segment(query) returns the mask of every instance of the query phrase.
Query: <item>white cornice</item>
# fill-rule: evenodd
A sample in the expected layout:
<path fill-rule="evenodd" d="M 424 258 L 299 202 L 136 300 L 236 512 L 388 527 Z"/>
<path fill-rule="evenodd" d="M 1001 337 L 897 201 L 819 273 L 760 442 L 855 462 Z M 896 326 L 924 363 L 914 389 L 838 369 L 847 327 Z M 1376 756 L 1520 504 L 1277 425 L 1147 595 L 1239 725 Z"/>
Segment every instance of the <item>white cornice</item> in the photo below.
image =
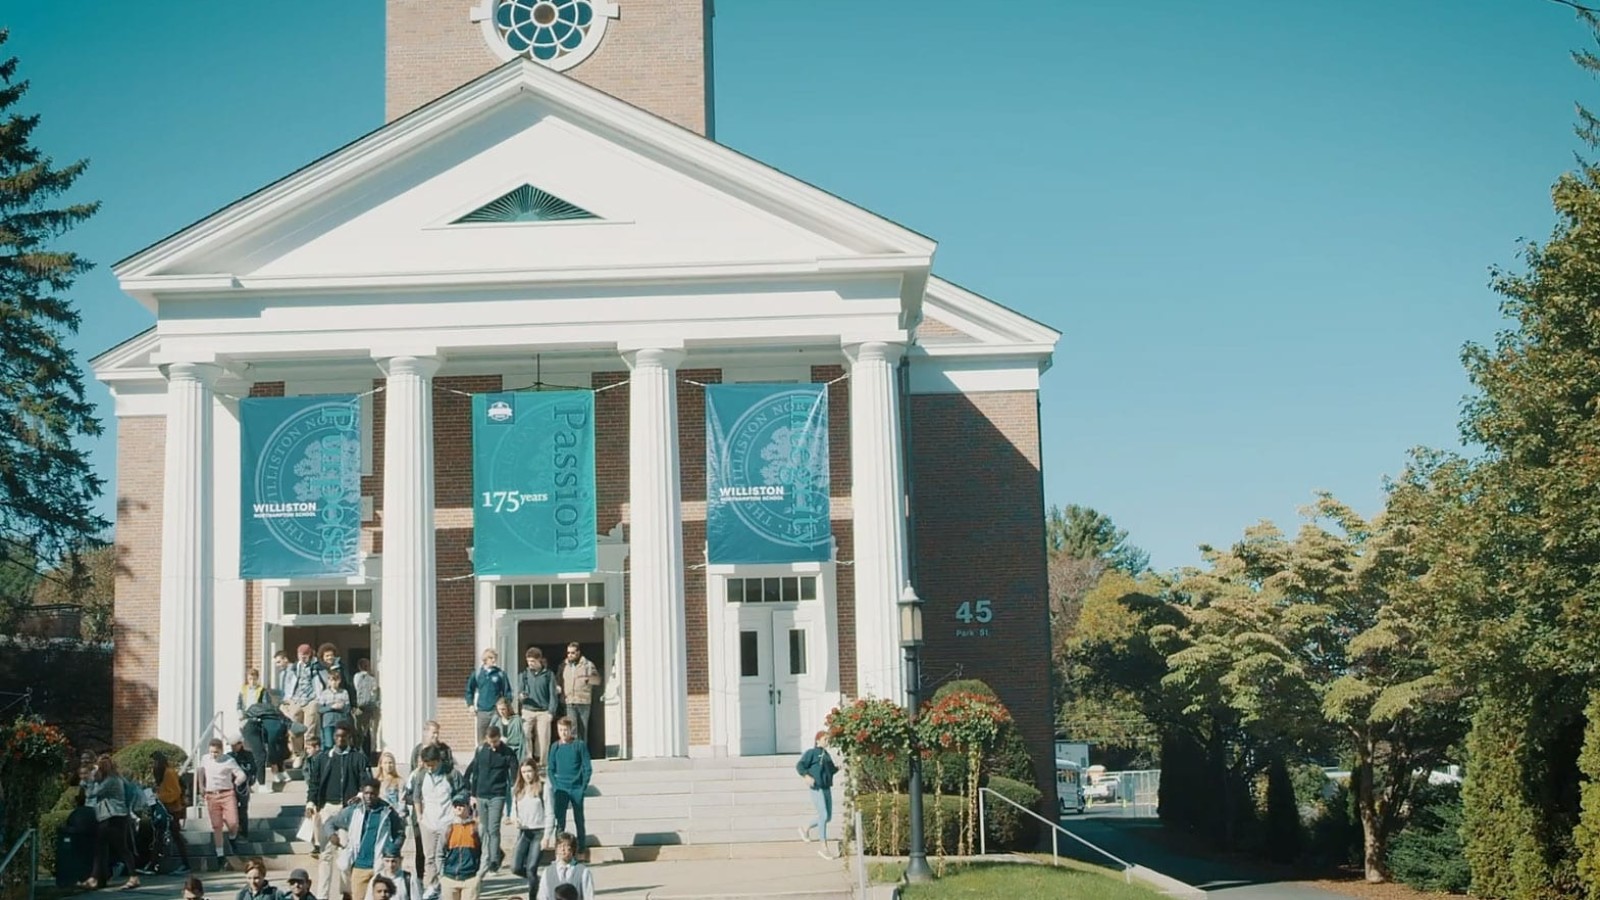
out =
<path fill-rule="evenodd" d="M 916 259 L 886 253 L 857 257 L 789 261 L 645 265 L 438 272 L 404 272 L 265 277 L 224 275 L 130 276 L 122 278 L 122 289 L 132 294 L 151 297 L 214 296 L 233 290 L 290 293 L 442 288 L 483 288 L 515 285 L 542 286 L 597 284 L 685 282 L 714 282 L 732 280 L 801 278 L 825 275 L 903 275 L 906 267 L 927 266 L 932 262 L 927 256 Z"/>
<path fill-rule="evenodd" d="M 1048 345 L 1052 351 L 1061 337 L 1062 333 L 970 290 L 936 276 L 930 278 L 926 294 L 926 314 L 960 330 L 963 324 L 976 326 L 1005 341 L 1021 344 L 1037 344 Z M 986 335 L 972 335 L 982 341 Z M 990 338 L 987 343 L 994 344 L 994 340 Z"/>

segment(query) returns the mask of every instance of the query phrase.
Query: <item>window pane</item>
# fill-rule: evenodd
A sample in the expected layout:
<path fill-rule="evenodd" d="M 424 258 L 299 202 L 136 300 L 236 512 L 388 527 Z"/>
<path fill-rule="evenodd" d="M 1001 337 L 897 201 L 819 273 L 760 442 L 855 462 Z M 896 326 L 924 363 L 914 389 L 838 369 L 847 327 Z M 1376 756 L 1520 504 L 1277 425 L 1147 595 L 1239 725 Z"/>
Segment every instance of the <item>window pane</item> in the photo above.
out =
<path fill-rule="evenodd" d="M 533 609 L 546 609 L 550 608 L 550 596 L 551 590 L 549 584 L 538 584 L 531 586 L 532 598 L 531 605 Z"/>
<path fill-rule="evenodd" d="M 740 631 L 740 646 L 741 676 L 746 677 L 760 676 L 758 633 L 754 631 Z"/>
<path fill-rule="evenodd" d="M 512 590 L 511 586 L 503 585 L 496 585 L 495 590 L 496 608 L 500 610 L 508 610 L 512 609 Z"/>
<path fill-rule="evenodd" d="M 728 603 L 737 603 L 742 601 L 743 583 L 743 579 L 735 578 L 730 578 L 726 580 L 726 598 Z"/>
<path fill-rule="evenodd" d="M 568 597 L 568 585 L 564 584 L 555 584 L 550 586 L 551 602 L 551 608 L 566 608 Z"/>
<path fill-rule="evenodd" d="M 336 607 L 339 614 L 352 614 L 354 610 L 354 590 L 346 589 L 336 591 Z"/>
<path fill-rule="evenodd" d="M 805 576 L 800 578 L 800 598 L 803 600 L 812 600 L 816 599 L 816 576 Z"/>
<path fill-rule="evenodd" d="M 324 615 L 330 615 L 337 614 L 337 603 L 336 592 L 332 590 L 321 590 L 316 592 L 318 599 L 318 608 L 320 613 Z"/>
<path fill-rule="evenodd" d="M 774 603 L 781 601 L 781 578 L 767 578 L 763 579 L 764 589 L 764 602 Z"/>
<path fill-rule="evenodd" d="M 355 609 L 358 614 L 364 613 L 369 614 L 372 612 L 372 591 L 369 589 L 358 589 L 355 593 Z"/>
<path fill-rule="evenodd" d="M 588 606 L 593 607 L 603 607 L 605 604 L 605 586 L 604 582 L 592 582 L 587 585 Z"/>
<path fill-rule="evenodd" d="M 790 629 L 789 634 L 789 666 L 791 675 L 801 675 L 806 674 L 807 668 L 806 645 L 806 632 L 802 629 Z"/>
<path fill-rule="evenodd" d="M 758 578 L 748 578 L 744 580 L 745 585 L 744 602 L 749 603 L 761 603 L 762 580 Z"/>
<path fill-rule="evenodd" d="M 284 590 L 281 595 L 282 613 L 286 615 L 297 615 L 299 612 L 299 607 L 300 599 L 298 591 Z"/>
<path fill-rule="evenodd" d="M 799 598 L 799 581 L 796 577 L 782 578 L 782 598 L 784 602 L 796 602 Z"/>
<path fill-rule="evenodd" d="M 531 608 L 531 589 L 529 585 L 517 585 L 512 588 L 514 600 L 513 605 L 513 609 L 523 610 L 527 610 Z"/>

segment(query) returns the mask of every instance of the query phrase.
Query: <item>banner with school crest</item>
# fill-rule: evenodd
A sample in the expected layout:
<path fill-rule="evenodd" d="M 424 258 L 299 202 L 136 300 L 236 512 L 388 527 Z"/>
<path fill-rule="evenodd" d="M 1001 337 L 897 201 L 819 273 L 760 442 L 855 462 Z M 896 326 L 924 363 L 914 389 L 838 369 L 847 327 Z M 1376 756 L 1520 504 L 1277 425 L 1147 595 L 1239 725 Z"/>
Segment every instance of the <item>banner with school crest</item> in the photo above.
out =
<path fill-rule="evenodd" d="M 707 453 L 707 546 L 709 563 L 775 563 L 828 561 L 832 554 L 827 386 L 818 384 L 732 384 L 705 386 Z"/>
<path fill-rule="evenodd" d="M 241 461 L 240 579 L 351 575 L 359 571 L 362 454 L 360 402 L 356 395 L 348 394 L 240 399 Z"/>
<path fill-rule="evenodd" d="M 473 395 L 474 569 L 478 575 L 552 575 L 596 570 L 596 517 L 594 395 L 590 390 L 567 391 L 490 393 Z"/>

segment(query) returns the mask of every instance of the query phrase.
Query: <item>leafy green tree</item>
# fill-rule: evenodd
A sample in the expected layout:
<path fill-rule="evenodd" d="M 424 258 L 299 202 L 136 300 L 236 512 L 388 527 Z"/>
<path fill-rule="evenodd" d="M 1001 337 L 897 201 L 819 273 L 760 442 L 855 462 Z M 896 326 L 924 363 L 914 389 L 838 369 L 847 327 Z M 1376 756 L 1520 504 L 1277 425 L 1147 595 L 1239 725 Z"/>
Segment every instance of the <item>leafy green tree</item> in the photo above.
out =
<path fill-rule="evenodd" d="M 1134 576 L 1148 569 L 1149 558 L 1147 553 L 1128 542 L 1128 532 L 1118 528 L 1109 517 L 1089 507 L 1069 504 L 1064 508 L 1053 504 L 1047 512 L 1046 530 L 1048 551 L 1052 557 L 1060 555 L 1083 560 L 1102 559 L 1108 567 L 1119 569 Z"/>
<path fill-rule="evenodd" d="M 0 557 L 0 567 L 17 568 L 64 559 L 78 542 L 104 530 L 108 525 L 92 508 L 103 487 L 75 439 L 100 433 L 101 425 L 85 396 L 82 373 L 65 341 L 79 325 L 79 316 L 65 294 L 91 263 L 54 243 L 65 233 L 94 214 L 99 203 L 62 201 L 87 166 L 82 160 L 58 167 L 31 142 L 40 118 L 18 111 L 29 82 L 19 79 L 17 57 L 0 60 L 0 349 L 0 522 L 0 544 L 10 549 Z M 0 46 L 9 33 L 0 29 Z"/>
<path fill-rule="evenodd" d="M 33 595 L 33 603 L 37 606 L 60 604 L 80 607 L 83 618 L 82 638 L 93 641 L 111 641 L 112 613 L 117 565 L 116 546 L 103 542 L 95 542 L 73 550 L 70 558 L 40 579 Z"/>

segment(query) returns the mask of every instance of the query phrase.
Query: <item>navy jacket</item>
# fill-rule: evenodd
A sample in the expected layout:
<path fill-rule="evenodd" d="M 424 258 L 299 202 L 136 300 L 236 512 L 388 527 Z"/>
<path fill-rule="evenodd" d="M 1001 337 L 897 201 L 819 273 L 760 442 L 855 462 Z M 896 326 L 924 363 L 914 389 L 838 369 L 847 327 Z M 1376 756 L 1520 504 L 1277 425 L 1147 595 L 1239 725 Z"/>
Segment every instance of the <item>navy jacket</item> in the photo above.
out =
<path fill-rule="evenodd" d="M 486 669 L 478 667 L 466 682 L 465 701 L 481 712 L 494 711 L 497 701 L 502 697 L 512 701 L 513 695 L 510 680 L 503 670 L 497 667 Z"/>

